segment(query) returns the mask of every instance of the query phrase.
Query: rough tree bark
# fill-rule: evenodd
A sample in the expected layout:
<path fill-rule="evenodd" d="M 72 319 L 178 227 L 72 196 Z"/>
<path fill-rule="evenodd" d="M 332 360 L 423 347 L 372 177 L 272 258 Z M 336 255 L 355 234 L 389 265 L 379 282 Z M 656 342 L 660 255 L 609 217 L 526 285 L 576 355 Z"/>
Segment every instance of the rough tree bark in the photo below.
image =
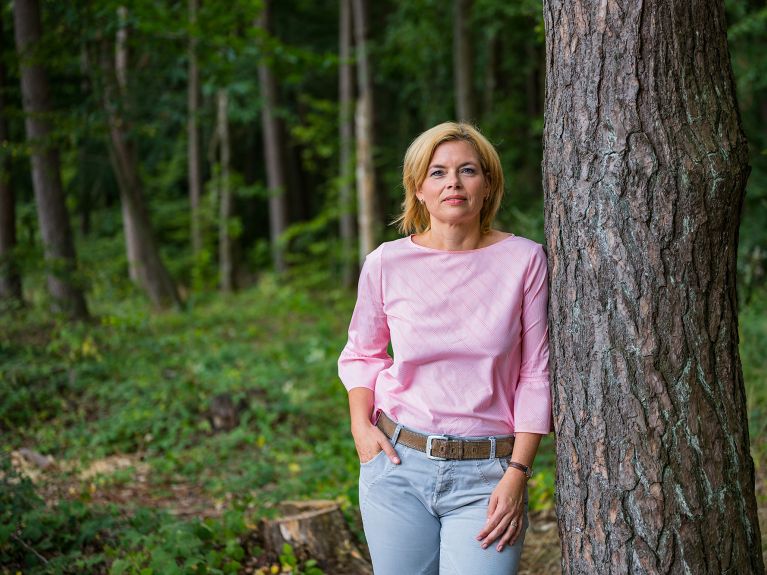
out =
<path fill-rule="evenodd" d="M 100 51 L 101 85 L 101 95 L 108 122 L 110 156 L 120 192 L 126 247 L 132 279 L 144 290 L 155 308 L 163 309 L 173 306 L 181 307 L 181 301 L 172 278 L 161 259 L 152 228 L 148 210 L 144 199 L 143 186 L 140 175 L 136 147 L 130 133 L 130 124 L 124 113 L 128 97 L 127 82 L 127 10 L 121 6 L 118 12 L 120 23 L 116 39 L 114 65 L 108 49 L 109 42 L 102 42 Z"/>
<path fill-rule="evenodd" d="M 11 160 L 8 143 L 9 135 L 6 104 L 4 98 L 5 91 L 7 87 L 7 79 L 4 60 L 0 58 L 0 300 L 22 303 L 22 291 L 21 276 L 15 258 L 15 250 L 17 243 L 15 201 L 14 190 L 10 182 Z M 5 49 L 5 39 L 2 10 L 0 10 L 0 50 Z"/>
<path fill-rule="evenodd" d="M 188 181 L 190 206 L 190 230 L 193 253 L 196 259 L 202 249 L 202 240 L 200 224 L 200 203 L 202 184 L 201 154 L 198 119 L 200 88 L 199 68 L 197 58 L 197 32 L 196 28 L 199 0 L 188 0 L 188 16 L 190 29 L 187 49 L 188 59 L 187 111 L 188 115 L 187 124 Z"/>
<path fill-rule="evenodd" d="M 747 147 L 736 106 L 722 0 L 579 2 L 544 0 L 547 51 L 544 178 L 551 289 L 550 308 L 551 361 L 558 462 L 557 501 L 564 573 L 763 574 L 744 388 L 738 349 L 736 270 L 739 219 L 749 167 Z"/>
<path fill-rule="evenodd" d="M 58 151 L 51 141 L 51 129 L 48 117 L 50 112 L 48 79 L 35 51 L 41 37 L 41 21 L 38 0 L 14 1 L 15 40 L 20 63 L 21 81 L 27 140 L 31 150 L 32 178 L 38 218 L 47 263 L 50 268 L 47 278 L 48 289 L 55 309 L 65 312 L 71 317 L 80 319 L 86 318 L 88 314 L 83 290 L 75 283 L 76 258 L 73 237 L 60 174 L 60 165 Z"/>
<path fill-rule="evenodd" d="M 356 142 L 356 173 L 359 243 L 359 260 L 361 264 L 367 255 L 376 247 L 377 224 L 376 211 L 377 202 L 375 172 L 373 156 L 374 137 L 373 104 L 373 87 L 367 48 L 367 19 L 368 5 L 367 0 L 353 0 L 353 15 L 356 55 L 357 81 L 357 98 L 355 116 Z"/>
<path fill-rule="evenodd" d="M 268 58 L 262 57 L 259 66 L 259 81 L 262 97 L 262 133 L 267 172 L 267 183 L 269 192 L 270 235 L 273 263 L 277 272 L 284 272 L 286 268 L 283 250 L 279 240 L 287 225 L 286 183 L 287 181 L 284 170 L 283 144 L 280 135 L 279 121 L 276 115 L 278 104 L 278 90 L 277 81 Z M 257 24 L 267 38 L 271 33 L 271 0 L 264 0 L 262 12 Z"/>
<path fill-rule="evenodd" d="M 230 180 L 231 147 L 230 142 L 228 116 L 228 94 L 226 89 L 218 89 L 217 94 L 217 116 L 216 127 L 219 146 L 219 175 L 218 179 L 219 203 L 219 283 L 222 292 L 231 292 L 233 288 L 232 240 L 229 227 L 232 214 L 232 202 Z"/>
<path fill-rule="evenodd" d="M 345 287 L 352 287 L 356 279 L 356 259 L 354 255 L 355 222 L 354 218 L 352 188 L 354 175 L 352 162 L 353 158 L 352 150 L 354 134 L 353 114 L 354 82 L 354 72 L 351 56 L 352 37 L 351 0 L 340 0 L 339 69 L 339 144 L 340 148 L 339 161 L 339 208 L 340 234 L 342 246 L 342 282 Z"/>
<path fill-rule="evenodd" d="M 471 23 L 470 19 L 472 0 L 453 0 L 453 59 L 454 81 L 457 117 L 459 121 L 470 122 L 474 120 L 474 101 L 472 85 L 473 69 L 473 55 L 471 37 Z"/>

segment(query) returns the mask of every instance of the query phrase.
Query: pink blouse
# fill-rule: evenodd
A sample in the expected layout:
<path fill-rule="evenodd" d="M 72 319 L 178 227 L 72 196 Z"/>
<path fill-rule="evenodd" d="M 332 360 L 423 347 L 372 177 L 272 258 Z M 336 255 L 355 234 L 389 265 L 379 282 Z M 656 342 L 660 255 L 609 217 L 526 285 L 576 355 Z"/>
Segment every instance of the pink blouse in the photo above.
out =
<path fill-rule="evenodd" d="M 463 436 L 484 436 L 526 432 L 545 434 L 551 430 L 551 401 L 548 366 L 547 285 L 546 257 L 540 244 L 514 235 L 486 247 L 463 251 L 444 251 L 417 245 L 410 236 L 384 243 L 368 255 L 360 273 L 357 302 L 350 323 L 348 339 L 338 361 L 338 374 L 347 390 L 360 386 L 374 390 L 375 406 L 405 426 L 426 432 Z M 386 351 L 391 340 L 393 357 Z"/>

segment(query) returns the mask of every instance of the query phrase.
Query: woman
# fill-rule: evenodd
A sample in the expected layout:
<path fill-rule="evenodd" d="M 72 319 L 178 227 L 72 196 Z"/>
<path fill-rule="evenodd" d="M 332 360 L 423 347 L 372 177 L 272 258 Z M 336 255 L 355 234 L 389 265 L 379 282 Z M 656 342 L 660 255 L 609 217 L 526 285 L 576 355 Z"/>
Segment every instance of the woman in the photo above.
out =
<path fill-rule="evenodd" d="M 503 194 L 503 176 L 498 154 L 490 143 L 472 126 L 447 122 L 427 130 L 411 143 L 403 163 L 404 211 L 397 220 L 405 237 L 381 245 L 367 256 L 360 275 L 357 303 L 351 320 L 348 341 L 339 359 L 339 375 L 349 394 L 351 429 L 360 461 L 360 509 L 376 575 L 449 574 L 516 574 L 527 523 L 527 482 L 541 437 L 551 429 L 551 404 L 548 371 L 547 292 L 546 258 L 540 244 L 491 228 Z M 394 358 L 386 351 L 391 341 Z"/>

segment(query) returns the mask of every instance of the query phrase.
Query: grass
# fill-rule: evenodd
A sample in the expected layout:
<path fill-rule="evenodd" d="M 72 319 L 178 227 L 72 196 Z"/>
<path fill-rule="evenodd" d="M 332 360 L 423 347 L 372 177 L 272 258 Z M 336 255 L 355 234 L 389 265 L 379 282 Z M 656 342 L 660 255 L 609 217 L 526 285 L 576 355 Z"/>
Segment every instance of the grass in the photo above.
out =
<path fill-rule="evenodd" d="M 264 276 L 256 287 L 230 296 L 197 296 L 185 313 L 146 314 L 146 303 L 134 296 L 95 302 L 96 323 L 74 324 L 53 320 L 37 306 L 5 314 L 0 335 L 0 426 L 4 439 L 0 459 L 4 466 L 0 480 L 0 556 L 11 558 L 0 564 L 0 573 L 84 573 L 239 573 L 246 558 L 262 552 L 247 537 L 255 521 L 276 513 L 277 503 L 287 499 L 337 499 L 351 518 L 357 503 L 357 459 L 348 425 L 346 394 L 336 375 L 336 359 L 344 343 L 354 296 L 334 287 L 313 288 Z M 754 459 L 762 467 L 766 453 L 762 439 L 767 428 L 767 380 L 765 299 L 756 299 L 741 311 L 741 339 Z M 58 469 L 47 477 L 71 490 L 62 498 L 16 475 L 7 462 L 11 451 L 26 447 L 56 458 Z M 531 509 L 553 506 L 555 460 L 552 435 L 545 439 L 536 462 L 536 476 L 531 488 Z M 228 432 L 214 432 L 209 409 L 220 394 L 228 394 L 239 408 L 240 424 Z M 212 511 L 217 504 L 222 510 L 187 518 L 173 516 L 156 503 L 178 499 L 177 486 L 186 486 L 185 494 Z M 132 453 L 131 465 L 83 482 L 77 474 L 96 460 Z M 115 504 L 113 494 L 135 485 L 138 465 L 146 469 L 142 489 Z M 288 551 L 279 562 L 295 562 Z"/>

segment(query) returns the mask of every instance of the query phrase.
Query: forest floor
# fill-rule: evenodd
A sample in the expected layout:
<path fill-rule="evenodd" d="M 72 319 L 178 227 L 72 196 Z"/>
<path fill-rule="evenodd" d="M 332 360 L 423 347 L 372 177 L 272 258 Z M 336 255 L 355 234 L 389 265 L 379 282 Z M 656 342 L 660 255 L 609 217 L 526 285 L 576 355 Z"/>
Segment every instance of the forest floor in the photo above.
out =
<path fill-rule="evenodd" d="M 312 573 L 288 555 L 251 561 L 260 549 L 248 544 L 248 535 L 257 519 L 273 516 L 280 502 L 292 499 L 329 499 L 338 502 L 356 538 L 362 538 L 357 507 L 357 457 L 348 431 L 346 395 L 336 376 L 336 358 L 343 345 L 353 299 L 343 291 L 277 284 L 266 279 L 254 288 L 227 298 L 216 295 L 194 301 L 186 312 L 149 316 L 143 302 L 124 297 L 93 309 L 99 320 L 86 324 L 55 323 L 36 307 L 0 319 L 0 428 L 5 442 L 0 451 L 0 556 L 14 558 L 7 564 L 0 562 L 0 574 L 87 573 L 133 574 L 218 573 L 264 573 L 276 570 Z M 763 541 L 767 543 L 767 479 L 764 435 L 767 428 L 767 364 L 761 351 L 767 346 L 764 308 L 742 310 L 744 372 L 749 386 L 749 411 L 753 453 L 757 464 L 758 494 Z M 530 524 L 520 573 L 539 575 L 560 573 L 559 537 L 554 513 L 554 439 L 548 435 L 542 444 L 530 488 Z M 13 475 L 9 461 L 32 483 Z"/>

